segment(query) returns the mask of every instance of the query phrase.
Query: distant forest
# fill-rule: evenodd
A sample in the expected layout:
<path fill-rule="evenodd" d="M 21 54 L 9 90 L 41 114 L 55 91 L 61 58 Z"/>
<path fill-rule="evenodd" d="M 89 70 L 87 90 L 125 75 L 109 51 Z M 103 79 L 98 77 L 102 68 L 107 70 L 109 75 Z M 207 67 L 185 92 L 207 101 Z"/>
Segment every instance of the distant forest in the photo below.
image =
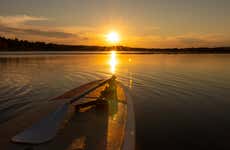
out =
<path fill-rule="evenodd" d="M 0 37 L 0 52 L 22 51 L 73 51 L 106 51 L 111 50 L 112 47 L 93 46 L 79 45 L 69 45 L 57 44 L 41 42 L 32 42 L 25 40 L 20 40 L 16 38 L 14 39 L 9 39 L 4 37 Z M 223 53 L 229 53 L 230 55 L 230 47 L 222 47 L 208 48 L 204 47 L 198 48 L 172 48 L 168 49 L 156 48 L 134 48 L 121 46 L 117 46 L 115 50 L 122 51 L 135 51 L 139 53 L 167 53 L 171 54 L 178 53 Z"/>

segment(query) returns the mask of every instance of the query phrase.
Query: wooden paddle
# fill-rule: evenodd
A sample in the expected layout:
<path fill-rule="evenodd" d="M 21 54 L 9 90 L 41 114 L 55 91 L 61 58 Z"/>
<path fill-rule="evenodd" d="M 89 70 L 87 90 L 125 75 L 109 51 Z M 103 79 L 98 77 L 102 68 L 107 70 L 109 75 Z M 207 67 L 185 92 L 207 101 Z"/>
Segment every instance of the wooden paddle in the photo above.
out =
<path fill-rule="evenodd" d="M 97 85 L 96 85 L 87 90 L 78 96 L 74 97 L 71 99 L 66 103 L 61 106 L 55 111 L 47 116 L 45 118 L 34 124 L 30 127 L 19 133 L 11 139 L 13 143 L 14 142 L 18 143 L 35 144 L 39 144 L 50 141 L 51 140 L 55 137 L 62 123 L 67 115 L 69 106 L 77 100 L 83 97 L 91 92 L 97 88 L 103 85 L 108 82 L 112 78 L 100 81 Z"/>

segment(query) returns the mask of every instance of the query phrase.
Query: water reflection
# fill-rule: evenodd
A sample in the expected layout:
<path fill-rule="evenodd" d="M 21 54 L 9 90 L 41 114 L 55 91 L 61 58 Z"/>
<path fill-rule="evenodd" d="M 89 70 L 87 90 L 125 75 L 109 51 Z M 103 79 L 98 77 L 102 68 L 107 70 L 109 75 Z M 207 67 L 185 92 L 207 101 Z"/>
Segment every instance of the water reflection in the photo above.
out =
<path fill-rule="evenodd" d="M 110 72 L 113 74 L 115 74 L 116 70 L 117 60 L 116 53 L 117 52 L 113 50 L 112 52 L 111 50 L 110 59 Z"/>
<path fill-rule="evenodd" d="M 48 101 L 50 97 L 52 97 L 91 81 L 108 77 L 112 73 L 116 73 L 119 81 L 130 87 L 134 102 L 137 127 L 137 144 L 143 149 L 147 149 L 152 145 L 155 149 L 176 149 L 177 145 L 170 145 L 184 140 L 184 146 L 195 143 L 201 147 L 204 147 L 211 143 L 217 143 L 216 147 L 228 145 L 229 141 L 226 137 L 230 136 L 230 108 L 230 103 L 229 99 L 230 95 L 230 66 L 230 55 L 156 55 L 120 54 L 116 51 L 110 51 L 108 55 L 102 54 L 55 55 L 17 56 L 0 56 L 0 122 L 6 118 L 11 118 L 15 115 L 21 115 L 22 109 L 28 109 L 24 107 L 28 103 L 39 103 Z M 162 148 L 168 145 L 172 147 L 169 148 Z"/>
<path fill-rule="evenodd" d="M 132 74 L 133 73 L 129 72 L 129 88 L 132 89 L 133 85 L 133 81 Z"/>

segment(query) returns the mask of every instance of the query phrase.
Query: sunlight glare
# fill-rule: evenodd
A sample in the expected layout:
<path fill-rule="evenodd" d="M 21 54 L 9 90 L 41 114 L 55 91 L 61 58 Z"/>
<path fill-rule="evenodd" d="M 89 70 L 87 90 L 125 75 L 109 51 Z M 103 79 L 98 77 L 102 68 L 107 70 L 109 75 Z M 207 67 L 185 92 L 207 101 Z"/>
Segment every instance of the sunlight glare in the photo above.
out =
<path fill-rule="evenodd" d="M 116 55 L 116 51 L 111 51 L 110 58 L 110 70 L 112 74 L 115 74 L 117 62 Z"/>
<path fill-rule="evenodd" d="M 114 31 L 109 33 L 108 33 L 106 37 L 107 41 L 110 43 L 115 44 L 119 42 L 120 41 L 120 37 L 118 33 Z"/>

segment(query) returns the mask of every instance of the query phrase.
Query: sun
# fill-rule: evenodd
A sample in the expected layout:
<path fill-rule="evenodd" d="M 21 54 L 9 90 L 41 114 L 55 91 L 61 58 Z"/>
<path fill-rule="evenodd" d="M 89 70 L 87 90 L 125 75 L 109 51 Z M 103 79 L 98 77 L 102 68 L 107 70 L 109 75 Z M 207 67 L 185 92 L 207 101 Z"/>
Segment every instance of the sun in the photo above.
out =
<path fill-rule="evenodd" d="M 112 44 L 116 44 L 120 42 L 120 37 L 118 33 L 114 31 L 110 32 L 106 35 L 106 40 L 110 43 Z"/>

